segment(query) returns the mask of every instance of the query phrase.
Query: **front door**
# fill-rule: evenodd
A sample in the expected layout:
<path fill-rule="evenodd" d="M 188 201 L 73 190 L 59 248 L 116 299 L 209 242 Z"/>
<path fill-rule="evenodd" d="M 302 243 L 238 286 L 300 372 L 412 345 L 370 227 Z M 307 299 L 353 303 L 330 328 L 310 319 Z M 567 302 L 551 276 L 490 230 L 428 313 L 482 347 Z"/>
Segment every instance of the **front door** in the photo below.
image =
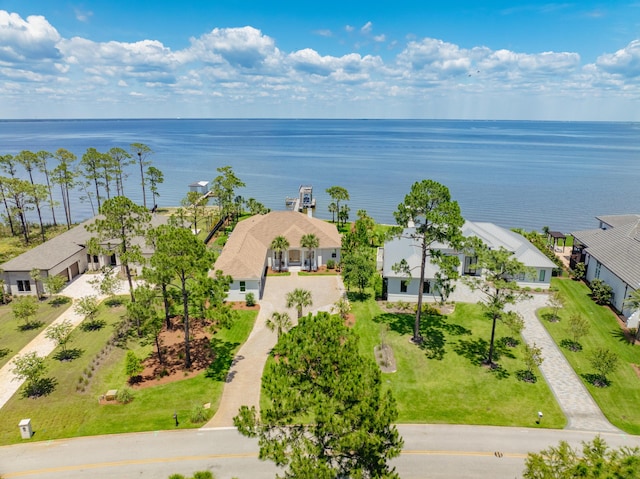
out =
<path fill-rule="evenodd" d="M 290 250 L 289 253 L 289 264 L 292 265 L 300 265 L 301 263 L 301 254 L 300 250 Z"/>

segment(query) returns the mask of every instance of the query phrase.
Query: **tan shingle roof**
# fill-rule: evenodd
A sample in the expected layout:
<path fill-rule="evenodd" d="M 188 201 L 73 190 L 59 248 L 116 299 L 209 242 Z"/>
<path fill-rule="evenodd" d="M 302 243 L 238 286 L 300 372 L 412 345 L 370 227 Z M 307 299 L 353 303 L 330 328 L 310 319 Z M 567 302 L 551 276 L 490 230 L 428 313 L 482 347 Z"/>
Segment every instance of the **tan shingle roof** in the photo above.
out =
<path fill-rule="evenodd" d="M 288 211 L 276 211 L 263 215 L 256 215 L 238 223 L 228 240 L 220 256 L 215 263 L 215 269 L 220 270 L 236 279 L 257 279 L 262 277 L 265 259 L 271 243 L 276 236 L 284 236 L 288 241 L 291 248 L 300 248 L 300 242 L 303 235 L 313 233 L 318 239 L 320 248 L 339 248 L 341 244 L 341 238 L 335 225 L 306 215 L 298 212 Z"/>

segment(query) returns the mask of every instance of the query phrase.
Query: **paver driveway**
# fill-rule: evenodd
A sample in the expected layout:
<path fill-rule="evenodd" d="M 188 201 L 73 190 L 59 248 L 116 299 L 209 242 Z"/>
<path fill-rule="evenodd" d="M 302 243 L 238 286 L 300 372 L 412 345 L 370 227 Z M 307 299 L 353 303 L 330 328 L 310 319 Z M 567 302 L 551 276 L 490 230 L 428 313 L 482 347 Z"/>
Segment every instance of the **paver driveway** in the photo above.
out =
<path fill-rule="evenodd" d="M 264 366 L 269 353 L 276 343 L 276 334 L 266 327 L 266 321 L 274 311 L 282 312 L 286 311 L 295 323 L 297 312 L 293 309 L 286 309 L 286 294 L 296 288 L 301 288 L 311 291 L 313 304 L 310 308 L 304 308 L 303 313 L 322 311 L 329 311 L 333 305 L 345 292 L 341 276 L 298 276 L 294 270 L 290 276 L 267 276 L 263 298 L 259 301 L 260 311 L 251 334 L 234 359 L 228 375 L 219 407 L 215 415 L 205 427 L 224 427 L 233 426 L 232 418 L 238 413 L 239 408 L 243 405 L 259 407 L 261 379 Z"/>

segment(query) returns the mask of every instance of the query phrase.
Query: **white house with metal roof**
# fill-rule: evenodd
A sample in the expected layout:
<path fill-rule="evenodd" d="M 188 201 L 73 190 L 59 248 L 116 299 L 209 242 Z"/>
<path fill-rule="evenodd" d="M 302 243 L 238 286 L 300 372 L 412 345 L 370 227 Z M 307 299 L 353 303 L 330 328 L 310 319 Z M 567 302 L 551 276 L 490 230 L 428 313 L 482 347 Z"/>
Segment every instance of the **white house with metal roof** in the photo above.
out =
<path fill-rule="evenodd" d="M 627 326 L 632 327 L 638 327 L 639 314 L 625 305 L 625 301 L 632 292 L 640 287 L 640 215 L 636 214 L 597 216 L 600 228 L 573 232 L 574 242 L 570 265 L 573 269 L 576 264 L 582 262 L 586 267 L 586 280 L 590 282 L 597 278 L 611 286 L 613 290 L 611 305 L 628 319 Z"/>
<path fill-rule="evenodd" d="M 557 266 L 525 238 L 519 234 L 491 223 L 466 221 L 461 229 L 464 237 L 478 237 L 491 249 L 504 248 L 513 253 L 514 257 L 530 269 L 531 273 L 515 279 L 520 287 L 541 288 L 549 288 L 553 270 Z M 390 301 L 417 301 L 419 282 L 416 278 L 420 270 L 421 253 L 420 246 L 406 234 L 385 243 L 383 263 L 383 282 L 386 299 Z M 477 258 L 455 250 L 448 245 L 436 244 L 432 249 L 437 249 L 448 255 L 458 255 L 460 262 L 458 273 L 462 275 L 481 275 L 482 271 L 476 268 Z M 434 285 L 438 267 L 427 260 L 423 293 L 423 297 L 433 300 L 439 299 L 439 294 Z M 403 273 L 393 272 L 393 265 L 400 263 L 403 259 L 407 261 L 413 280 L 409 278 Z"/>
<path fill-rule="evenodd" d="M 262 295 L 267 269 L 278 263 L 280 255 L 269 247 L 276 236 L 284 236 L 289 244 L 288 250 L 283 252 L 283 268 L 302 266 L 304 258 L 309 254 L 316 267 L 326 265 L 328 260 L 340 261 L 341 237 L 335 225 L 296 211 L 274 211 L 264 215 L 255 215 L 240 222 L 235 227 L 216 262 L 210 274 L 214 276 L 216 269 L 233 278 L 227 298 L 232 301 L 244 301 L 247 293 L 252 292 L 258 300 Z M 319 247 L 310 252 L 301 246 L 301 237 L 306 234 L 314 234 L 318 239 Z"/>

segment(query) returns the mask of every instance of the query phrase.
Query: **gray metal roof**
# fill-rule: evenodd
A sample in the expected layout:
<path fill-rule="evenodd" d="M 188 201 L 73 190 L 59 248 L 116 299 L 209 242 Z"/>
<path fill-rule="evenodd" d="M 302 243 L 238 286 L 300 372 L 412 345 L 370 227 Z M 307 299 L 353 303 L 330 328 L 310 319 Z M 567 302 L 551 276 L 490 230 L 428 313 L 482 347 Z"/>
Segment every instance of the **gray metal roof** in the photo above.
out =
<path fill-rule="evenodd" d="M 636 214 L 622 214 L 620 215 L 612 215 L 596 216 L 596 219 L 608 225 L 613 228 L 626 225 L 633 222 L 640 220 L 640 215 Z"/>
<path fill-rule="evenodd" d="M 523 236 L 492 223 L 466 221 L 462 228 L 462 232 L 465 237 L 478 237 L 488 246 L 493 249 L 504 248 L 513 253 L 515 258 L 527 267 L 544 268 L 555 268 L 556 265 Z M 392 265 L 397 264 L 404 258 L 413 272 L 419 272 L 421 253 L 418 243 L 409 237 L 415 230 L 415 228 L 406 228 L 402 236 L 385 243 L 384 252 L 383 275 L 387 277 L 399 276 L 392 269 Z M 442 250 L 446 253 L 454 253 L 453 249 L 446 245 L 436 244 L 432 248 Z M 432 277 L 438 268 L 428 262 L 426 273 L 427 277 Z"/>
<path fill-rule="evenodd" d="M 625 224 L 621 224 L 606 230 L 596 229 L 573 232 L 572 235 L 581 243 L 586 246 L 586 251 L 594 258 L 631 287 L 636 288 L 640 285 L 640 215 L 625 215 L 630 221 Z M 607 218 L 612 217 L 598 217 L 598 219 Z"/>

